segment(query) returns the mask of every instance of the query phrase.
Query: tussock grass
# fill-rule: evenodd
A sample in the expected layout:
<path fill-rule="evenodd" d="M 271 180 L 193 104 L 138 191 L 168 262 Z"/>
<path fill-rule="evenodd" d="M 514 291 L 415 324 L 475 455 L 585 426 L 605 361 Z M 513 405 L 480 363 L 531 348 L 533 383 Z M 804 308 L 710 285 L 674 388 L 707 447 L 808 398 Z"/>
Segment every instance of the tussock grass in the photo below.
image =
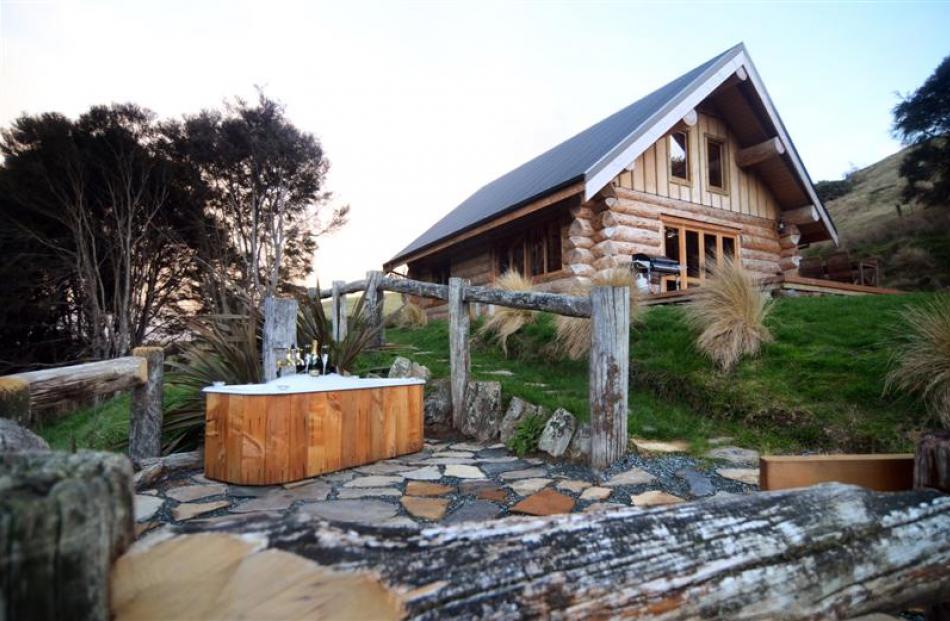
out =
<path fill-rule="evenodd" d="M 496 307 L 494 314 L 487 319 L 479 330 L 479 335 L 497 340 L 506 358 L 508 354 L 507 342 L 509 337 L 517 332 L 525 326 L 535 321 L 536 311 L 500 307 Z M 516 271 L 510 270 L 496 280 L 496 286 L 501 289 L 514 292 L 519 291 L 530 291 L 533 286 L 531 281 Z"/>
<path fill-rule="evenodd" d="M 553 354 L 572 360 L 580 360 L 586 358 L 590 352 L 592 330 L 590 318 L 562 316 L 558 315 L 554 317 L 555 337 L 552 349 Z M 576 286 L 570 291 L 571 295 L 588 296 L 593 286 L 630 286 L 630 315 L 632 324 L 640 321 L 642 293 L 635 286 L 632 273 L 629 269 L 617 268 L 599 273 L 592 282 Z"/>
<path fill-rule="evenodd" d="M 896 328 L 898 333 L 891 367 L 886 377 L 885 391 L 899 390 L 918 395 L 926 405 L 929 412 L 946 428 L 950 428 L 950 295 L 943 294 L 921 305 L 909 306 L 899 313 L 900 322 Z"/>
<path fill-rule="evenodd" d="M 688 324 L 698 332 L 696 347 L 713 361 L 724 371 L 729 372 L 734 368 L 742 356 L 754 356 L 758 354 L 763 343 L 771 342 L 772 336 L 764 322 L 771 308 L 769 295 L 759 288 L 753 277 L 736 262 L 728 260 L 713 271 L 712 277 L 697 292 L 692 303 L 686 308 Z"/>
<path fill-rule="evenodd" d="M 428 318 L 424 309 L 420 306 L 412 302 L 406 302 L 395 315 L 393 319 L 393 327 L 405 329 L 415 329 L 424 328 L 428 323 Z"/>

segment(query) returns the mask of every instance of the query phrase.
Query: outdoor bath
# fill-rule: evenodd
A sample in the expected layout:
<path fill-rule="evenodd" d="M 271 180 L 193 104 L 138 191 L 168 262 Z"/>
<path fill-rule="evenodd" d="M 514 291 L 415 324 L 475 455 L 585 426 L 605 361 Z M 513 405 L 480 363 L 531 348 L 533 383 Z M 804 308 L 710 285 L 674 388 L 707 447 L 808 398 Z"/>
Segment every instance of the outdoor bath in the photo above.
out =
<path fill-rule="evenodd" d="M 317 377 L 294 375 L 259 384 L 206 387 L 205 474 L 207 478 L 242 485 L 264 485 L 286 483 L 418 451 L 423 448 L 423 379 L 385 379 L 346 377 L 335 374 Z"/>

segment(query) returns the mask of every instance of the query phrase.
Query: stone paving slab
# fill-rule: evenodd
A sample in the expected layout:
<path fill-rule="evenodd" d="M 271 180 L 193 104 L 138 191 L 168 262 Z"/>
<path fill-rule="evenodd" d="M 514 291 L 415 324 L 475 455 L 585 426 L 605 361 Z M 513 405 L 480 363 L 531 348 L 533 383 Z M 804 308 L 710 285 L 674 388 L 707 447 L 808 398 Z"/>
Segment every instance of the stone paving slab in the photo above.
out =
<path fill-rule="evenodd" d="M 200 469 L 176 472 L 174 480 L 157 480 L 152 488 L 139 491 L 135 497 L 136 532 L 145 537 L 173 522 L 212 526 L 226 520 L 249 516 L 274 517 L 293 512 L 303 519 L 320 519 L 395 528 L 417 528 L 435 523 L 454 524 L 472 520 L 503 519 L 520 515 L 546 515 L 561 512 L 607 511 L 630 506 L 650 507 L 698 498 L 752 493 L 756 490 L 759 469 L 736 467 L 735 459 L 750 459 L 750 453 L 741 453 L 726 445 L 712 463 L 680 453 L 633 454 L 601 473 L 576 464 L 513 455 L 501 444 L 429 439 L 420 452 L 288 484 L 263 486 L 238 486 L 207 480 Z"/>

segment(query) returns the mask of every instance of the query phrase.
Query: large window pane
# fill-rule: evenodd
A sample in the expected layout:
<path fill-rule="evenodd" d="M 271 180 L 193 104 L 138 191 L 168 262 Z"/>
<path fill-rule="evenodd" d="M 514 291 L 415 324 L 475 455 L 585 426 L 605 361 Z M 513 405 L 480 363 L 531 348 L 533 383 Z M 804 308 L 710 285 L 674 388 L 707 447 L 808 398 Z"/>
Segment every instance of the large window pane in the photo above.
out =
<path fill-rule="evenodd" d="M 686 255 L 687 277 L 698 277 L 700 273 L 699 264 L 699 233 L 695 231 L 686 230 Z"/>
<path fill-rule="evenodd" d="M 723 257 L 735 260 L 735 242 L 734 238 L 730 237 L 723 237 L 722 239 L 723 253 Z"/>
<path fill-rule="evenodd" d="M 670 173 L 672 177 L 684 180 L 688 180 L 688 136 L 686 132 L 676 131 L 669 135 L 669 143 Z"/>
<path fill-rule="evenodd" d="M 709 186 L 720 189 L 724 189 L 724 150 L 723 143 L 717 140 L 709 139 L 707 142 L 708 164 L 708 180 Z"/>
<path fill-rule="evenodd" d="M 547 272 L 559 271 L 562 267 L 560 225 L 555 222 L 548 226 L 548 233 L 546 241 L 547 245 Z"/>
<path fill-rule="evenodd" d="M 532 233 L 529 237 L 528 248 L 530 275 L 535 276 L 544 273 L 544 247 L 545 243 L 544 238 L 543 231 L 539 231 Z"/>
<path fill-rule="evenodd" d="M 709 233 L 704 233 L 703 237 L 704 241 L 705 261 L 705 270 L 708 275 L 713 271 L 717 264 L 717 235 Z"/>
<path fill-rule="evenodd" d="M 678 228 L 667 228 L 665 234 L 665 255 L 669 258 L 678 261 L 680 260 L 679 251 L 679 238 L 680 232 Z"/>

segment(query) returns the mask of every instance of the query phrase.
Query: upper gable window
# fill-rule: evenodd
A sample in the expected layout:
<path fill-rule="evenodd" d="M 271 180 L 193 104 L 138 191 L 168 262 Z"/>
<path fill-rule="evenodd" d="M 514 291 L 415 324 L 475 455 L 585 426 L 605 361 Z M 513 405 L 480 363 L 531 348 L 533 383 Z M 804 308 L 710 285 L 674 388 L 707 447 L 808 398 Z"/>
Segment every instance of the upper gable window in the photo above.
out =
<path fill-rule="evenodd" d="M 668 149 L 669 153 L 670 175 L 673 179 L 677 179 L 683 181 L 689 181 L 689 160 L 688 133 L 685 131 L 674 131 L 669 134 L 669 145 Z"/>
<path fill-rule="evenodd" d="M 710 137 L 707 137 L 706 143 L 707 149 L 707 177 L 708 185 L 711 189 L 725 191 L 726 187 L 725 183 L 726 175 L 725 168 L 726 164 L 725 151 L 725 145 L 722 140 Z"/>

